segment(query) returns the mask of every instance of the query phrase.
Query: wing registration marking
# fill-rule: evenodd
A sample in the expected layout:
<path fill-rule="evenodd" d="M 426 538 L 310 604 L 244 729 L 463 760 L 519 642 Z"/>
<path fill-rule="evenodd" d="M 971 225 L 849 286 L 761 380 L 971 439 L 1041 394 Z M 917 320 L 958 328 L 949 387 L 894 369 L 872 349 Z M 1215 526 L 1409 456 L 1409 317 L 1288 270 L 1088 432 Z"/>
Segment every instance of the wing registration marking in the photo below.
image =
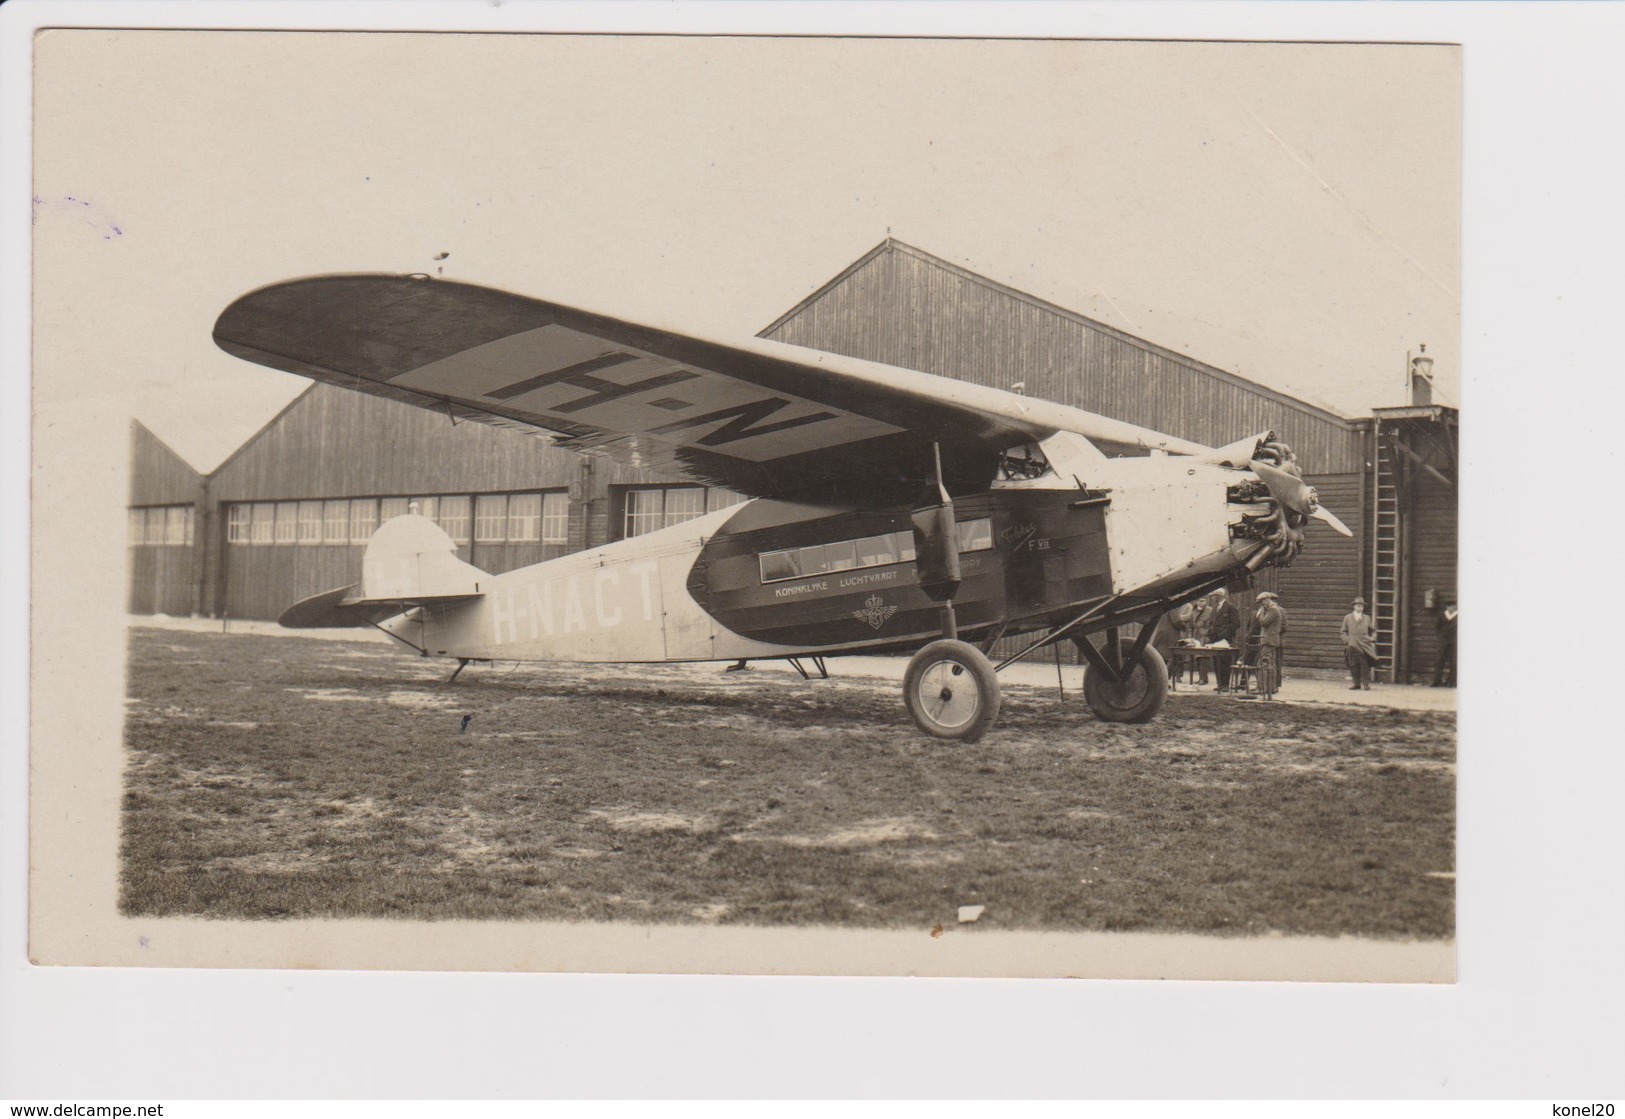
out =
<path fill-rule="evenodd" d="M 531 416 L 543 428 L 551 419 L 589 425 L 621 435 L 646 435 L 676 446 L 702 447 L 751 461 L 766 461 L 802 452 L 834 447 L 901 431 L 893 425 L 759 386 L 745 379 L 687 365 L 552 324 L 474 347 L 394 378 L 392 384 L 476 403 L 482 399 Z M 667 390 L 681 384 L 682 398 L 672 398 Z M 674 404 L 688 414 L 673 419 Z"/>

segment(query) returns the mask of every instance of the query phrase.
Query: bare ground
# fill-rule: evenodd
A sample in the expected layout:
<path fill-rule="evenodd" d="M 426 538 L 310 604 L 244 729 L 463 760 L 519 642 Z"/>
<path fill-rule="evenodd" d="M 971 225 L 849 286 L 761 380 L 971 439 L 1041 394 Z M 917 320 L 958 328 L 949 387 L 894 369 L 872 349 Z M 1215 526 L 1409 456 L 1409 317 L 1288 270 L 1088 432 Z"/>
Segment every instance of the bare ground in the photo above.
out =
<path fill-rule="evenodd" d="M 871 680 L 803 681 L 777 673 L 720 674 L 719 667 L 473 666 L 448 687 L 449 666 L 372 644 L 137 629 L 132 631 L 121 906 L 127 914 L 237 918 L 383 916 L 922 927 L 953 922 L 959 905 L 985 905 L 981 924 L 1004 928 L 1445 937 L 1453 935 L 1454 717 L 1369 708 L 1270 705 L 1180 694 L 1147 726 L 1100 724 L 1072 694 L 1009 685 L 999 726 L 975 747 L 932 741 L 911 728 L 893 683 Z"/>

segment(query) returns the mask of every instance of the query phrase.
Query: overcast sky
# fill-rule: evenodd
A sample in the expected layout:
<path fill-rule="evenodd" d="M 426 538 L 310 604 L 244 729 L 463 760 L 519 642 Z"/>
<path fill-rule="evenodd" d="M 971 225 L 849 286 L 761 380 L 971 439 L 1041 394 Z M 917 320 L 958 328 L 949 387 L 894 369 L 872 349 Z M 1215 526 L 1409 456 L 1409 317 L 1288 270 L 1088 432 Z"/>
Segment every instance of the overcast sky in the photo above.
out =
<path fill-rule="evenodd" d="M 52 31 L 39 38 L 35 183 L 37 392 L 94 390 L 118 401 L 200 469 L 209 470 L 309 382 L 226 357 L 209 339 L 214 317 L 238 294 L 276 280 L 331 271 L 429 271 L 722 338 L 751 336 L 889 233 L 988 276 L 1208 362 L 1354 415 L 1400 400 L 1406 350 L 1428 342 L 1443 397 L 1457 403 L 1461 72 L 1455 47 L 256 33 Z"/>

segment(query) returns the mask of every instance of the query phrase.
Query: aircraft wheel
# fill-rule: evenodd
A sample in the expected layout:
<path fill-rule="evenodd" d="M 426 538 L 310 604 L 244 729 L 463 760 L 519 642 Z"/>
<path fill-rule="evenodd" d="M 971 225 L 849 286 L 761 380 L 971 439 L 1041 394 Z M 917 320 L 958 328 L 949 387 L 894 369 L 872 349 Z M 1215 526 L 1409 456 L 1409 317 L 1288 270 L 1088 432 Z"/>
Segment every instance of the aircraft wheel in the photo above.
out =
<path fill-rule="evenodd" d="M 904 677 L 904 695 L 909 714 L 919 729 L 935 737 L 971 742 L 979 740 L 995 721 L 1000 705 L 1000 686 L 992 664 L 977 648 L 962 641 L 943 639 L 926 646 L 911 658 Z"/>
<path fill-rule="evenodd" d="M 1169 690 L 1167 667 L 1156 649 L 1147 645 L 1121 685 L 1107 679 L 1091 666 L 1085 670 L 1084 693 L 1086 703 L 1098 719 L 1108 722 L 1143 723 L 1153 718 L 1162 707 Z"/>

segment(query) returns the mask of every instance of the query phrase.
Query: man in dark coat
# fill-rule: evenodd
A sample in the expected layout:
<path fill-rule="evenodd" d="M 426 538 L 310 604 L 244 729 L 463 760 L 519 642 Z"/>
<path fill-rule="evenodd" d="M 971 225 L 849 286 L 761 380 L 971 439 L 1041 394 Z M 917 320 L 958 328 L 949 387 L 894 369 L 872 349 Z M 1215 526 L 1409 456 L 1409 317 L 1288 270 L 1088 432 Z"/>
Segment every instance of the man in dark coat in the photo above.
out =
<path fill-rule="evenodd" d="M 1445 599 L 1436 621 L 1436 628 L 1439 646 L 1438 659 L 1432 683 L 1434 687 L 1456 687 L 1457 627 L 1458 610 L 1454 599 Z"/>
<path fill-rule="evenodd" d="M 1233 647 L 1237 644 L 1241 626 L 1241 619 L 1238 608 L 1229 600 L 1227 590 L 1222 587 L 1213 592 L 1211 597 L 1212 607 L 1209 617 L 1209 629 L 1208 644 L 1215 644 L 1222 641 Z M 1216 678 L 1216 690 L 1220 695 L 1230 691 L 1230 679 L 1234 653 L 1229 649 L 1213 653 Z"/>

